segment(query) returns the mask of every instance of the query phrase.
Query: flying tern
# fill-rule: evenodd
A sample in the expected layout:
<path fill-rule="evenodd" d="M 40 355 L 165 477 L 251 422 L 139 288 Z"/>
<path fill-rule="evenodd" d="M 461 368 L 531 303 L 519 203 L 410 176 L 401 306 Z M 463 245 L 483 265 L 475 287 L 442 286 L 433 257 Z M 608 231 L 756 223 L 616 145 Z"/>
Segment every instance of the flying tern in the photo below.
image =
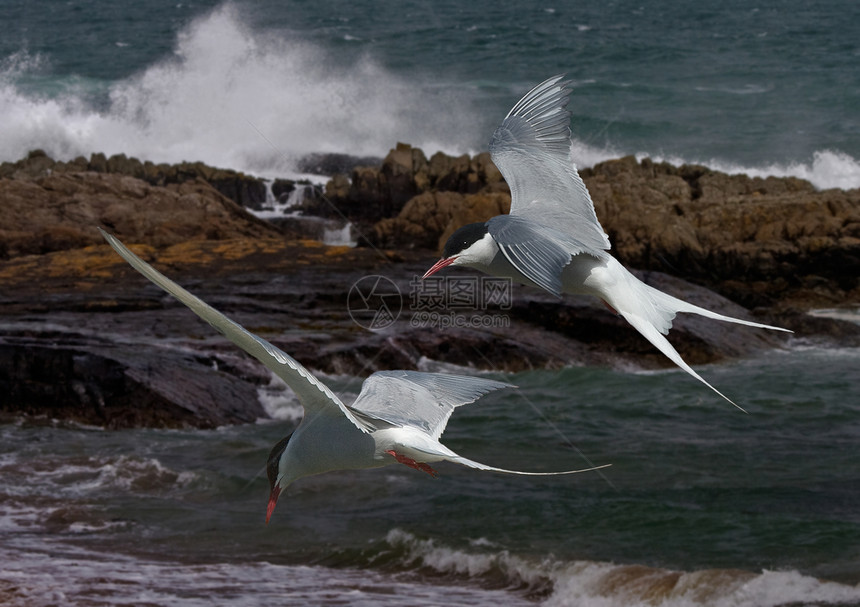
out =
<path fill-rule="evenodd" d="M 448 266 L 467 266 L 494 276 L 505 277 L 519 283 L 542 288 L 559 297 L 564 293 L 593 295 L 601 299 L 612 312 L 620 315 L 674 363 L 734 405 L 738 406 L 689 367 L 665 336 L 678 312 L 694 313 L 713 319 L 773 330 L 791 332 L 785 329 L 722 315 L 673 297 L 643 283 L 608 253 L 610 242 L 597 217 L 589 193 L 572 160 L 568 104 L 572 84 L 562 76 L 555 76 L 534 87 L 514 106 L 494 133 L 489 145 L 492 159 L 509 185 L 511 193 L 511 214 L 496 216 L 487 221 L 465 225 L 452 234 L 444 246 L 442 258 L 424 274 L 424 279 Z"/>
<path fill-rule="evenodd" d="M 455 407 L 472 403 L 489 392 L 515 386 L 494 380 L 464 376 L 401 370 L 376 372 L 366 379 L 358 396 L 350 406 L 346 404 L 296 360 L 266 340 L 250 332 L 160 273 L 132 252 L 115 237 L 100 229 L 103 236 L 118 254 L 141 274 L 184 304 L 235 344 L 254 357 L 281 379 L 292 389 L 303 405 L 304 415 L 298 427 L 273 447 L 267 461 L 270 494 L 266 519 L 268 523 L 282 490 L 299 478 L 336 470 L 365 469 L 400 463 L 435 476 L 437 472 L 428 464 L 441 461 L 449 461 L 480 470 L 535 476 L 570 474 L 606 467 L 598 466 L 586 469 L 556 472 L 523 472 L 503 469 L 480 463 L 459 455 L 442 444 L 439 440 Z"/>

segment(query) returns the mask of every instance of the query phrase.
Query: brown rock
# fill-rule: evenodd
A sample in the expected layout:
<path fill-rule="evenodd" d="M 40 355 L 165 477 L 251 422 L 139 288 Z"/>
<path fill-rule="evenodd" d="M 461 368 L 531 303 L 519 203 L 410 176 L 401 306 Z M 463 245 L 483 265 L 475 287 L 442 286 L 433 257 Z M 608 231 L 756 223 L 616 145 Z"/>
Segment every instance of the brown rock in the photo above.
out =
<path fill-rule="evenodd" d="M 173 165 L 145 162 L 119 154 L 107 158 L 103 153 L 93 153 L 89 160 L 79 157 L 67 163 L 53 161 L 41 149 L 29 152 L 28 157 L 17 162 L 0 164 L 0 177 L 25 180 L 47 177 L 59 173 L 77 173 L 86 171 L 124 175 L 134 177 L 145 181 L 152 185 L 178 184 L 197 179 L 205 180 L 218 191 L 240 205 L 252 208 L 259 208 L 266 199 L 266 184 L 264 180 L 235 171 L 211 167 L 200 162 L 184 163 Z"/>
<path fill-rule="evenodd" d="M 380 221 L 374 226 L 372 235 L 375 245 L 387 248 L 431 248 L 435 246 L 436 234 L 441 233 L 450 222 L 456 208 L 463 204 L 463 196 L 457 193 L 440 191 L 438 192 L 426 192 L 416 196 L 409 201 L 397 217 Z"/>
<path fill-rule="evenodd" d="M 102 153 L 93 153 L 88 164 L 88 170 L 96 172 L 107 172 L 108 168 L 107 157 Z"/>
<path fill-rule="evenodd" d="M 31 178 L 47 174 L 51 170 L 55 163 L 44 151 L 36 149 L 29 152 L 26 158 L 14 163 L 5 162 L 0 165 L 0 178 L 24 179 Z"/>
<path fill-rule="evenodd" d="M 325 184 L 324 195 L 330 199 L 344 199 L 348 196 L 351 185 L 350 178 L 343 174 L 336 174 Z"/>
<path fill-rule="evenodd" d="M 470 181 L 469 175 L 473 174 L 471 164 L 471 158 L 467 155 L 463 155 L 455 158 L 446 158 L 444 162 L 437 162 L 437 170 L 441 170 L 444 166 L 444 172 L 440 172 L 434 183 L 435 187 L 441 190 L 446 190 L 458 192 L 468 192 L 470 185 L 473 187 L 477 185 L 477 180 L 474 176 Z"/>
<path fill-rule="evenodd" d="M 326 217 L 342 215 L 353 221 L 360 223 L 373 223 L 383 218 L 392 216 L 398 212 L 406 201 L 417 192 L 413 177 L 413 151 L 421 152 L 403 144 L 399 144 L 396 148 L 390 151 L 380 167 L 360 166 L 353 168 L 348 185 L 343 175 L 336 175 L 325 185 L 325 194 L 327 199 L 308 206 L 307 211 Z"/>
<path fill-rule="evenodd" d="M 444 331 L 413 326 L 406 311 L 388 333 L 361 332 L 345 312 L 348 287 L 367 274 L 391 276 L 405 296 L 449 234 L 461 225 L 508 212 L 511 197 L 488 155 L 454 158 L 437 153 L 428 162 L 421 151 L 401 144 L 386 159 L 385 167 L 355 169 L 352 184 L 338 177 L 329 182 L 339 208 L 324 201 L 329 213 L 350 209 L 357 217 L 376 218 L 387 209 L 395 215 L 376 222 L 378 245 L 402 247 L 398 254 L 367 248 L 326 247 L 311 241 L 287 242 L 278 230 L 255 218 L 216 191 L 206 180 L 237 184 L 238 174 L 194 163 L 164 165 L 99 155 L 57 164 L 38 152 L 19 162 L 0 165 L 0 201 L 4 209 L 0 232 L 0 302 L 7 328 L 0 340 L 0 392 L 18 395 L 14 409 L 107 425 L 214 425 L 248 420 L 244 400 L 255 398 L 256 386 L 269 381 L 268 374 L 250 370 L 246 359 L 204 324 L 189 322 L 190 313 L 148 284 L 103 244 L 94 226 L 108 226 L 144 257 L 204 298 L 316 369 L 364 374 L 379 368 L 415 368 L 423 357 L 473 365 L 475 350 L 486 355 L 477 365 L 511 370 L 577 364 L 667 365 L 667 361 L 625 323 L 605 311 L 596 301 L 565 297 L 561 302 L 535 289 L 519 289 L 509 310 L 510 328 L 497 331 L 464 327 Z M 748 306 L 763 305 L 777 317 L 757 319 L 795 329 L 802 335 L 850 345 L 860 344 L 860 328 L 843 320 L 812 318 L 799 311 L 814 305 L 860 302 L 860 192 L 817 191 L 801 180 L 722 175 L 698 166 L 679 167 L 624 157 L 582 172 L 602 222 L 612 238 L 615 254 L 631 268 L 656 269 L 708 285 Z M 670 339 L 692 364 L 746 355 L 779 344 L 780 335 L 755 333 L 690 316 L 679 319 Z M 737 316 L 744 313 L 722 298 L 656 271 L 641 274 L 649 283 L 698 304 Z M 105 327 L 121 337 L 122 348 L 98 340 Z M 395 213 L 394 198 L 415 192 Z M 142 401 L 150 410 L 141 418 L 133 408 Z M 164 335 L 179 336 L 165 344 Z"/>
<path fill-rule="evenodd" d="M 728 175 L 693 165 L 679 167 L 628 157 L 600 164 L 582 172 L 599 218 L 613 245 L 612 253 L 629 267 L 662 271 L 709 285 L 749 306 L 769 306 L 784 298 L 794 305 L 815 302 L 828 304 L 858 300 L 860 217 L 860 191 L 829 190 L 818 192 L 807 182 L 793 178 L 753 178 L 743 175 Z M 427 164 L 427 179 L 435 188 L 410 200 L 396 218 L 382 220 L 374 228 L 372 242 L 383 246 L 440 248 L 451 233 L 460 226 L 509 211 L 508 190 L 487 154 L 454 158 L 438 153 Z M 485 184 L 477 195 L 467 196 L 443 196 L 441 192 L 468 192 L 478 184 Z"/>
<path fill-rule="evenodd" d="M 475 193 L 490 184 L 502 181 L 501 174 L 492 161 L 488 152 L 481 153 L 471 159 L 468 155 L 452 158 L 439 152 L 432 157 L 429 169 L 430 173 L 430 182 L 437 190 L 447 190 L 465 193 Z"/>
<path fill-rule="evenodd" d="M 275 236 L 279 231 L 269 224 L 259 220 L 200 180 L 161 187 L 152 186 L 139 179 L 118 174 L 90 173 L 62 173 L 34 179 L 0 179 L 0 197 L 4 211 L 3 222 L 0 226 L 0 250 L 5 258 L 61 250 L 102 243 L 96 227 L 106 227 L 130 242 L 151 242 L 157 246 L 164 246 L 189 239 L 226 238 L 241 236 Z"/>
<path fill-rule="evenodd" d="M 380 179 L 380 188 L 386 200 L 382 211 L 384 216 L 388 216 L 399 211 L 407 201 L 415 195 L 419 190 L 414 177 L 428 164 L 422 151 L 406 144 L 398 143 L 395 149 L 390 151 L 388 155 L 384 160 L 379 173 Z"/>
<path fill-rule="evenodd" d="M 493 216 L 508 212 L 510 208 L 510 194 L 490 192 L 467 195 L 448 191 L 435 191 L 420 194 L 409 201 L 397 217 L 380 221 L 373 228 L 372 236 L 374 245 L 389 248 L 420 248 L 441 249 L 450 234 L 459 227 L 468 223 L 486 220 Z"/>
<path fill-rule="evenodd" d="M 595 202 L 596 211 L 612 242 L 614 255 L 630 267 L 664 271 L 689 279 L 702 281 L 747 306 L 770 305 L 779 299 L 801 300 L 811 298 L 821 303 L 858 300 L 860 270 L 855 227 L 860 215 L 860 190 L 830 190 L 818 192 L 807 182 L 793 178 L 753 178 L 743 175 L 728 175 L 697 166 L 678 167 L 629 157 L 600 164 L 581 173 Z"/>
<path fill-rule="evenodd" d="M 144 164 L 136 158 L 129 158 L 124 154 L 119 154 L 110 157 L 105 164 L 106 168 L 105 172 L 114 173 L 135 177 L 141 179 L 145 179 L 145 173 Z"/>
<path fill-rule="evenodd" d="M 466 224 L 485 221 L 497 215 L 509 213 L 511 201 L 510 193 L 490 192 L 482 193 L 464 196 L 461 204 L 455 207 L 448 222 L 438 238 L 436 246 L 437 251 L 441 251 L 450 235 L 460 227 Z"/>
<path fill-rule="evenodd" d="M 429 161 L 421 150 L 399 142 L 395 149 L 391 150 L 379 167 L 365 166 L 353 168 L 349 183 L 344 175 L 334 175 L 325 186 L 326 200 L 307 206 L 306 212 L 331 218 L 338 213 L 359 224 L 371 224 L 397 216 L 408 201 L 425 192 L 434 192 L 448 191 L 466 194 L 478 192 L 489 187 L 496 191 L 507 191 L 506 186 L 488 153 L 483 153 L 471 158 L 467 155 L 452 157 L 440 152 L 435 153 Z M 391 233 L 398 231 L 390 225 L 380 226 L 379 235 L 384 241 Z M 430 242 L 434 238 L 426 237 L 421 242 Z"/>

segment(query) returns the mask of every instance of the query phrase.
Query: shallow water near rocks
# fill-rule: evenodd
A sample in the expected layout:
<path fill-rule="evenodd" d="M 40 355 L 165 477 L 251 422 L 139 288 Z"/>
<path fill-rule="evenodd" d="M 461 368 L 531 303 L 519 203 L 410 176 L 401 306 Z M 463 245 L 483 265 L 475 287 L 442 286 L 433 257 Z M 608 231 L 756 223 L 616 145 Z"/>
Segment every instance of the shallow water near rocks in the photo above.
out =
<path fill-rule="evenodd" d="M 860 431 L 860 383 L 855 379 L 860 350 L 797 347 L 748 360 L 702 368 L 701 372 L 747 408 L 744 415 L 680 372 L 623 373 L 590 367 L 495 376 L 520 386 L 456 411 L 443 438 L 455 451 L 489 464 L 526 470 L 560 470 L 611 462 L 611 468 L 575 476 L 540 479 L 517 478 L 441 464 L 439 480 L 399 465 L 362 472 L 331 473 L 298 481 L 283 495 L 270 525 L 264 523 L 267 489 L 263 468 L 268 449 L 295 424 L 295 401 L 289 394 L 270 387 L 267 406 L 285 419 L 210 430 L 144 430 L 108 431 L 60 423 L 12 421 L 0 426 L 0 595 L 14 604 L 88 603 L 107 597 L 112 604 L 198 605 L 219 604 L 468 604 L 627 605 L 631 604 L 698 605 L 860 604 L 860 473 L 855 458 Z M 356 378 L 328 376 L 325 380 L 347 400 L 355 396 L 361 383 Z"/>

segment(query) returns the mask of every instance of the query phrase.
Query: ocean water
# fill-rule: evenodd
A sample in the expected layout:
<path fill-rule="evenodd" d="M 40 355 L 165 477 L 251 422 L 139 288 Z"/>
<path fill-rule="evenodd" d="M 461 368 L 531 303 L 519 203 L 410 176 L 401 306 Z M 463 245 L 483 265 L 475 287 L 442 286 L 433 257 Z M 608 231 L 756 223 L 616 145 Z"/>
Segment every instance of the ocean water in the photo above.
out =
<path fill-rule="evenodd" d="M 761 175 L 794 175 L 809 179 L 818 187 L 859 187 L 860 178 L 860 6 L 850 0 L 811 4 L 800 0 L 755 5 L 737 0 L 678 7 L 654 0 L 612 0 L 598 3 L 449 1 L 300 2 L 200 0 L 172 3 L 143 0 L 131 6 L 85 0 L 46 3 L 8 2 L 0 3 L 0 114 L 0 161 L 16 160 L 38 146 L 60 160 L 94 152 L 123 153 L 158 162 L 197 160 L 266 176 L 291 174 L 297 158 L 314 151 L 383 155 L 400 140 L 422 147 L 427 154 L 483 151 L 493 129 L 523 92 L 552 74 L 567 73 L 576 84 L 571 104 L 577 163 L 581 166 L 628 154 L 680 162 L 698 162 L 723 170 Z"/>
<path fill-rule="evenodd" d="M 516 383 L 519 389 L 494 394 L 456 411 L 442 440 L 477 461 L 527 470 L 558 470 L 610 463 L 610 468 L 568 477 L 522 478 L 439 464 L 438 480 L 404 466 L 321 475 L 296 481 L 281 499 L 270 524 L 264 524 L 268 487 L 262 470 L 269 447 L 292 428 L 298 413 L 293 396 L 268 387 L 265 401 L 279 420 L 207 431 L 149 430 L 107 431 L 58 423 L 17 421 L 0 425 L 0 603 L 33 606 L 62 604 L 197 605 L 398 605 L 695 606 L 860 605 L 860 468 L 857 463 L 860 420 L 859 350 L 798 345 L 753 359 L 707 368 L 708 377 L 743 402 L 750 414 L 740 413 L 679 371 L 632 373 L 582 368 L 492 376 Z M 347 400 L 358 393 L 359 378 L 324 377 Z"/>

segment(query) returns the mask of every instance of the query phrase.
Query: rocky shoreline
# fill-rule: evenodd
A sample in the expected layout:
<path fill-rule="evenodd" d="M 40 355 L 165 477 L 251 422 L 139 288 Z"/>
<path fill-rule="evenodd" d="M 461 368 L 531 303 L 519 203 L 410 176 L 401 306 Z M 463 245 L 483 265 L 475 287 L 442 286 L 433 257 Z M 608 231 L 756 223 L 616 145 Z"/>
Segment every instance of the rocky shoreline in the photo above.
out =
<path fill-rule="evenodd" d="M 488 155 L 449 157 L 400 144 L 379 162 L 340 155 L 308 157 L 307 167 L 332 173 L 323 187 L 308 188 L 285 221 L 263 221 L 248 211 L 285 197 L 303 184 L 286 179 L 271 181 L 197 163 L 158 165 L 118 156 L 56 162 L 37 151 L 18 162 L 0 164 L 0 203 L 4 208 L 0 232 L 0 412 L 6 416 L 66 420 L 109 428 L 199 426 L 245 423 L 267 416 L 257 392 L 271 381 L 266 371 L 133 271 L 103 243 L 95 227 L 110 230 L 158 268 L 248 328 L 264 336 L 316 371 L 363 376 L 383 368 L 414 368 L 437 361 L 479 369 L 511 371 L 568 365 L 665 366 L 666 361 L 629 327 L 589 299 L 567 297 L 561 302 L 534 290 L 514 287 L 509 301 L 437 315 L 436 327 L 416 315 L 414 280 L 435 260 L 441 242 L 459 225 L 507 211 L 511 197 Z M 860 301 L 860 190 L 816 190 L 804 180 L 724 175 L 699 166 L 674 166 L 622 157 L 582 171 L 617 258 L 661 289 L 720 312 L 786 326 L 797 332 L 791 338 L 681 315 L 669 337 L 691 365 L 747 356 L 801 339 L 853 347 L 860 345 L 860 326 L 849 322 L 806 314 L 813 308 L 856 307 Z M 366 331 L 350 317 L 350 288 L 367 275 L 391 279 L 401 297 L 401 310 L 395 321 L 380 330 Z M 326 246 L 313 239 L 302 221 L 351 222 L 359 247 Z M 451 271 L 450 280 L 471 275 Z"/>

